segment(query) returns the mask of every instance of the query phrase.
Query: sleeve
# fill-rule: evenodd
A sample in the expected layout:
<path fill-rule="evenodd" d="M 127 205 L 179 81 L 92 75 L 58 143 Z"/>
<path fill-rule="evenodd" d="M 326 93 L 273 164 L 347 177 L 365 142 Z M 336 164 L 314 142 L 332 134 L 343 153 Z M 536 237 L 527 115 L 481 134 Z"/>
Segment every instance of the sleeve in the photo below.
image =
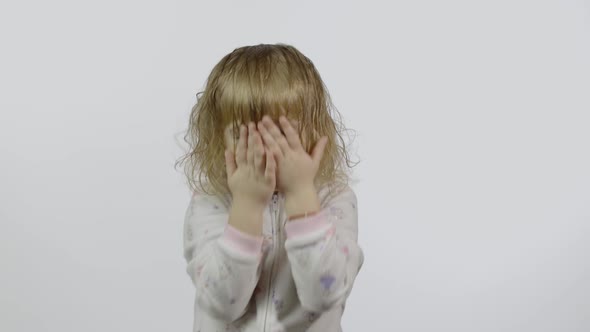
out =
<path fill-rule="evenodd" d="M 197 304 L 206 312 L 212 316 L 225 321 L 234 321 L 244 314 L 259 278 L 261 270 L 262 248 L 263 236 L 255 236 L 242 232 L 228 224 L 229 216 L 229 211 L 216 197 L 199 194 L 194 194 L 186 211 L 183 232 L 184 256 L 187 263 L 186 270 L 196 289 Z"/>
<path fill-rule="evenodd" d="M 309 310 L 320 312 L 328 310 L 338 305 L 343 305 L 352 289 L 354 281 L 364 261 L 364 254 L 357 242 L 358 226 L 357 200 L 354 192 L 348 186 L 345 191 L 339 194 L 322 208 L 319 213 L 309 217 L 296 219 L 287 222 L 285 229 L 287 236 L 285 247 L 291 266 L 293 276 L 298 296 L 303 307 Z"/>

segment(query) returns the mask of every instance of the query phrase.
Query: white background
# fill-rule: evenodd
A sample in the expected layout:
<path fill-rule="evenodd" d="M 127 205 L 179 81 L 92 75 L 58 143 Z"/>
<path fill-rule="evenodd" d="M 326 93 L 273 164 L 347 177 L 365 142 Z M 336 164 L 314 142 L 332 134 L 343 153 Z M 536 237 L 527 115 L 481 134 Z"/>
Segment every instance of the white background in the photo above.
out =
<path fill-rule="evenodd" d="M 359 202 L 359 237 L 366 259 L 347 304 L 342 324 L 345 331 L 590 332 L 590 2 L 565 0 L 438 1 L 143 1 L 10 1 L 0 4 L 0 137 L 0 332 L 191 331 L 194 293 L 182 255 L 182 221 L 190 197 L 181 172 L 172 166 L 183 152 L 182 135 L 188 123 L 188 115 L 214 64 L 236 47 L 261 43 L 289 43 L 304 53 L 315 63 L 348 127 L 356 130 L 352 155 L 359 184 L 354 186 Z"/>

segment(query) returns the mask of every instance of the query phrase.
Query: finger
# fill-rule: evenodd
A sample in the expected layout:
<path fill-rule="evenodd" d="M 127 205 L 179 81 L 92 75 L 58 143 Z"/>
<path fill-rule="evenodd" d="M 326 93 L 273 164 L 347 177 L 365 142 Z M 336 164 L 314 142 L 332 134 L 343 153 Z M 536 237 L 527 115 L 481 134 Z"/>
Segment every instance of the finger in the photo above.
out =
<path fill-rule="evenodd" d="M 274 123 L 270 118 L 268 115 L 264 115 L 262 121 L 267 131 L 268 131 L 280 148 L 283 154 L 286 154 L 290 149 L 289 144 L 286 139 L 283 135 L 280 130 Z"/>
<path fill-rule="evenodd" d="M 293 127 L 297 131 L 299 127 L 299 123 L 298 121 L 294 119 L 290 119 L 289 121 L 290 123 Z M 319 136 L 319 135 L 318 131 L 314 128 L 312 128 L 314 135 Z"/>
<path fill-rule="evenodd" d="M 298 121 L 294 119 L 290 120 L 288 118 L 289 122 L 296 132 L 299 132 L 299 121 Z M 303 129 L 301 139 L 302 147 L 304 142 L 307 142 L 307 138 L 306 136 L 307 132 L 304 130 Z M 313 133 L 315 136 L 313 137 L 315 137 L 319 136 L 318 132 L 314 129 L 316 128 L 312 128 Z"/>
<path fill-rule="evenodd" d="M 265 151 L 262 145 L 262 141 L 259 134 L 255 132 L 254 137 L 255 135 L 255 145 L 254 160 L 255 168 L 258 174 L 259 173 L 264 173 L 264 155 Z"/>
<path fill-rule="evenodd" d="M 259 122 L 258 125 L 260 133 L 264 141 L 264 143 L 268 148 L 273 155 L 277 162 L 281 162 L 281 161 L 283 157 L 283 153 L 280 147 L 274 139 L 274 138 L 266 128 L 264 124 L 261 122 Z"/>
<path fill-rule="evenodd" d="M 230 176 L 235 172 L 236 166 L 235 161 L 233 157 L 233 155 L 231 151 L 226 149 L 225 152 L 225 156 L 226 172 L 228 176 Z"/>
<path fill-rule="evenodd" d="M 236 164 L 239 166 L 245 163 L 246 163 L 246 155 L 247 147 L 246 142 L 247 136 L 247 129 L 245 125 L 244 124 L 240 124 L 240 135 L 236 150 Z"/>
<path fill-rule="evenodd" d="M 281 115 L 279 118 L 279 122 L 285 134 L 286 139 L 291 149 L 295 150 L 296 151 L 303 149 L 299 136 L 299 134 L 293 127 L 289 122 L 286 117 Z"/>
<path fill-rule="evenodd" d="M 272 180 L 275 176 L 276 163 L 271 151 L 267 148 L 266 149 L 266 165 L 265 176 L 267 180 Z"/>
<path fill-rule="evenodd" d="M 247 163 L 252 167 L 254 167 L 254 153 L 255 143 L 254 136 L 255 130 L 253 127 L 253 123 L 249 121 L 248 127 L 249 125 L 248 146 Z"/>

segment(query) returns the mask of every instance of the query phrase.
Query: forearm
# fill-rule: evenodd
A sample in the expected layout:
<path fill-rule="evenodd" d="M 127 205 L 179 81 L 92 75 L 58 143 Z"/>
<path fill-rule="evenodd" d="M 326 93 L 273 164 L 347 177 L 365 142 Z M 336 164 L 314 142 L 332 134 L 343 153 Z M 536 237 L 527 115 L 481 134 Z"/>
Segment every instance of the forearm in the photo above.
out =
<path fill-rule="evenodd" d="M 364 259 L 362 251 L 355 241 L 341 237 L 330 229 L 323 229 L 308 234 L 305 239 L 293 238 L 285 245 L 288 258 L 290 262 L 293 277 L 301 304 L 307 309 L 320 312 L 328 310 L 345 302 L 352 289 L 353 285 Z"/>
<path fill-rule="evenodd" d="M 247 307 L 256 284 L 260 275 L 260 269 L 263 237 L 254 235 L 262 228 L 262 217 L 263 207 L 258 207 L 245 197 L 234 197 L 230 211 L 219 208 L 220 203 L 203 196 L 194 195 L 192 199 L 185 218 L 184 233 L 184 255 L 187 261 L 187 271 L 197 289 L 197 299 L 200 307 L 211 315 L 226 321 L 232 321 L 241 316 Z"/>
<path fill-rule="evenodd" d="M 233 321 L 242 315 L 248 304 L 260 274 L 259 266 L 260 262 L 259 256 L 247 256 L 232 244 L 224 239 L 220 239 L 216 244 L 202 253 L 193 266 L 195 275 L 195 285 L 197 289 L 197 299 L 200 307 L 214 317 L 229 321 Z"/>
<path fill-rule="evenodd" d="M 233 321 L 241 316 L 249 303 L 252 293 L 260 274 L 259 266 L 261 257 L 262 234 L 262 213 L 263 209 L 246 201 L 235 200 L 231 207 L 228 224 L 221 235 L 208 250 L 201 253 L 197 259 L 196 267 L 198 295 L 198 301 L 201 307 L 212 315 L 225 320 Z"/>
<path fill-rule="evenodd" d="M 357 242 L 358 224 L 357 199 L 353 191 L 349 189 L 342 192 L 328 202 L 318 213 L 311 216 L 294 219 L 286 224 L 285 229 L 287 236 L 285 247 L 290 264 L 298 295 L 302 305 L 310 310 L 317 311 L 324 311 L 344 303 L 353 286 L 354 281 L 364 261 L 364 254 Z M 313 197 L 312 192 L 305 195 L 301 193 L 297 201 L 304 202 L 308 198 Z M 312 211 L 314 206 L 310 204 L 302 209 Z"/>
<path fill-rule="evenodd" d="M 262 243 L 262 224 L 264 207 L 256 204 L 243 197 L 235 197 L 232 202 L 227 226 L 217 241 L 200 254 L 193 264 L 195 273 L 195 283 L 198 289 L 197 296 L 199 305 L 210 314 L 221 319 L 232 321 L 240 317 L 246 309 L 260 274 L 259 266 L 261 257 L 260 250 Z"/>

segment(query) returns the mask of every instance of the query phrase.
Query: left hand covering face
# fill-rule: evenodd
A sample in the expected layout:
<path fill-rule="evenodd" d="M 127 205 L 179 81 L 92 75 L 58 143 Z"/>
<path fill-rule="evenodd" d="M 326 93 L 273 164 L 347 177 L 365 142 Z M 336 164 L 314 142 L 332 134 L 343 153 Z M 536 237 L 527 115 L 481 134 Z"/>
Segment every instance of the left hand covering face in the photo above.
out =
<path fill-rule="evenodd" d="M 280 128 L 276 126 L 269 116 L 265 115 L 262 120 L 258 122 L 258 129 L 262 136 L 264 143 L 273 155 L 277 165 L 277 188 L 284 193 L 288 193 L 293 192 L 304 186 L 313 185 L 316 174 L 327 143 L 327 136 L 322 136 L 315 145 L 310 156 L 304 149 L 297 131 L 284 115 L 280 115 L 279 120 Z M 285 134 L 281 133 L 281 129 Z M 297 125 L 296 121 L 293 122 Z"/>

